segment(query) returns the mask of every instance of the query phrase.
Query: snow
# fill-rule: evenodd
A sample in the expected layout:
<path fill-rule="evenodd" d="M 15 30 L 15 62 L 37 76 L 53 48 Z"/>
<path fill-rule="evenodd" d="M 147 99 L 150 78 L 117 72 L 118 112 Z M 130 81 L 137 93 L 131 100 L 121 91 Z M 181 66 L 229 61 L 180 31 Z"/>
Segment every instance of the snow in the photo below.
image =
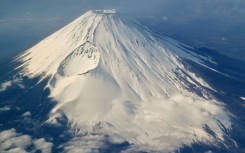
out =
<path fill-rule="evenodd" d="M 62 61 L 60 67 L 59 65 L 58 71 L 61 75 L 70 76 L 74 75 L 83 74 L 97 67 L 99 60 L 100 54 L 98 50 L 88 42 L 85 42 L 84 44 L 80 46 L 76 49 Z"/>
<path fill-rule="evenodd" d="M 49 123 L 58 124 L 56 118 L 61 116 L 59 112 L 63 112 L 67 117 L 72 127 L 79 129 L 77 133 L 87 133 L 89 137 L 99 135 L 102 133 L 109 136 L 111 142 L 116 143 L 127 141 L 132 144 L 138 149 L 142 147 L 155 150 L 165 150 L 172 151 L 179 148 L 184 144 L 191 144 L 193 140 L 202 141 L 214 141 L 214 138 L 207 133 L 203 128 L 206 125 L 216 133 L 217 138 L 223 140 L 223 133 L 220 127 L 220 123 L 229 130 L 230 126 L 229 118 L 223 110 L 219 103 L 209 98 L 207 89 L 212 89 L 204 80 L 186 68 L 182 63 L 182 59 L 184 58 L 205 66 L 205 62 L 210 61 L 210 59 L 200 56 L 185 49 L 177 42 L 169 38 L 158 38 L 154 36 L 145 28 L 134 21 L 117 15 L 116 11 L 110 10 L 90 11 L 80 17 L 65 27 L 53 34 L 19 56 L 16 60 L 23 63 L 19 67 L 25 75 L 31 78 L 45 73 L 44 78 L 50 76 L 51 78 L 47 86 L 51 91 L 50 97 L 57 101 L 56 107 L 51 111 L 50 116 Z M 201 92 L 206 99 L 197 96 L 194 91 L 189 92 L 193 88 Z M 85 146 L 88 150 L 93 149 L 94 145 L 92 142 L 91 146 Z M 76 150 L 77 145 L 72 148 L 68 147 L 67 149 L 72 151 Z M 104 144 L 99 142 L 96 139 L 96 144 Z M 76 143 L 74 139 L 70 144 Z"/>
<path fill-rule="evenodd" d="M 92 12 L 99 14 L 97 13 L 106 14 L 115 14 L 118 12 L 114 9 L 111 9 L 107 10 L 109 9 L 106 9 L 102 10 L 96 10 Z"/>

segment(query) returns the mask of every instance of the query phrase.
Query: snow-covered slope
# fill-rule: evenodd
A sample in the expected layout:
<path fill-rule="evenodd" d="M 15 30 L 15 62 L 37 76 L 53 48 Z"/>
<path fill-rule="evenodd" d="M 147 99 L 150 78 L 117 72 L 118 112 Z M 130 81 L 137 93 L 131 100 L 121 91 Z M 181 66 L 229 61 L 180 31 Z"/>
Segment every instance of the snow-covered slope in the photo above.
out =
<path fill-rule="evenodd" d="M 54 98 L 57 102 L 56 106 L 50 114 L 49 123 L 57 124 L 57 119 L 62 114 L 66 115 L 73 127 L 79 129 L 78 133 L 109 136 L 111 142 L 118 143 L 126 141 L 134 145 L 138 149 L 143 146 L 151 150 L 161 150 L 172 151 L 184 144 L 191 144 L 193 140 L 202 141 L 223 140 L 223 133 L 221 127 L 226 128 L 230 128 L 229 119 L 218 103 L 211 99 L 207 91 L 212 89 L 207 83 L 185 67 L 182 60 L 187 59 L 204 66 L 209 59 L 198 55 L 185 49 L 181 44 L 169 38 L 160 38 L 155 36 L 147 29 L 136 22 L 118 15 L 114 10 L 104 10 L 100 11 L 90 11 L 63 28 L 42 41 L 15 59 L 23 63 L 20 67 L 25 76 L 32 77 L 38 75 L 51 78 L 47 86 L 51 91 L 50 97 Z M 207 125 L 216 135 L 214 138 L 203 129 Z M 90 145 L 91 149 L 96 145 Z"/>

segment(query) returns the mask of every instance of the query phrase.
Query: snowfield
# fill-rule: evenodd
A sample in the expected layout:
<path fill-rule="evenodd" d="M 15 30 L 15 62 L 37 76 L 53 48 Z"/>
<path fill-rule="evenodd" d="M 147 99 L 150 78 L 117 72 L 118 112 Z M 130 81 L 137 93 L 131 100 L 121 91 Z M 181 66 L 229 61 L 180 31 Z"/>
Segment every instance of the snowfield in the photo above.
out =
<path fill-rule="evenodd" d="M 56 105 L 50 113 L 50 117 L 47 122 L 51 124 L 58 124 L 58 119 L 64 115 L 68 118 L 69 122 L 78 134 L 86 134 L 86 148 L 88 152 L 102 146 L 103 136 L 108 136 L 112 143 L 121 143 L 126 141 L 133 145 L 127 152 L 143 150 L 154 151 L 173 151 L 179 148 L 184 144 L 189 145 L 195 141 L 212 143 L 216 141 L 223 141 L 223 130 L 231 128 L 230 121 L 221 104 L 213 99 L 207 90 L 213 90 L 207 83 L 184 65 L 183 60 L 190 60 L 198 64 L 202 65 L 211 60 L 189 51 L 178 42 L 166 37 L 157 37 L 146 28 L 134 21 L 117 14 L 115 10 L 100 10 L 88 12 L 28 50 L 17 58 L 23 64 L 19 67 L 26 76 L 31 78 L 40 75 L 44 78 L 51 77 L 47 86 L 51 91 L 50 97 L 57 101 Z M 78 138 L 68 143 L 67 152 L 81 149 L 76 140 L 84 144 L 83 139 Z M 207 128 L 215 133 L 215 137 L 206 131 Z"/>

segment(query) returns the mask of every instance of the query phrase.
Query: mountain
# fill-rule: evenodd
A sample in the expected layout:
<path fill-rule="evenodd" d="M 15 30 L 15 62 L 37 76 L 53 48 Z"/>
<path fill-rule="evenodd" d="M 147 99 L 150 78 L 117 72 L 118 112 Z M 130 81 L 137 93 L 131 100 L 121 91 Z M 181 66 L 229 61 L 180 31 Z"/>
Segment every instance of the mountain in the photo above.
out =
<path fill-rule="evenodd" d="M 160 36 L 132 19 L 122 16 L 114 10 L 99 10 L 88 12 L 17 57 L 14 61 L 18 77 L 33 80 L 37 78 L 36 84 L 43 84 L 43 90 L 38 92 L 48 91 L 47 96 L 51 101 L 37 104 L 41 106 L 52 105 L 51 109 L 45 112 L 48 118 L 40 124 L 56 127 L 66 125 L 74 134 L 72 138 L 61 145 L 64 152 L 103 152 L 108 144 L 122 146 L 120 151 L 129 152 L 171 152 L 196 143 L 201 143 L 213 146 L 235 145 L 232 139 L 228 136 L 227 131 L 232 130 L 231 118 L 223 103 L 215 99 L 213 93 L 218 92 L 209 83 L 191 68 L 191 62 L 203 69 L 226 76 L 221 72 L 210 65 L 218 65 L 211 57 L 194 52 L 192 48 L 165 36 Z M 6 82 L 1 87 L 2 92 L 13 84 L 18 83 L 18 88 L 22 87 L 19 83 L 23 79 L 17 79 L 13 82 Z M 35 85 L 27 90 L 33 90 Z"/>

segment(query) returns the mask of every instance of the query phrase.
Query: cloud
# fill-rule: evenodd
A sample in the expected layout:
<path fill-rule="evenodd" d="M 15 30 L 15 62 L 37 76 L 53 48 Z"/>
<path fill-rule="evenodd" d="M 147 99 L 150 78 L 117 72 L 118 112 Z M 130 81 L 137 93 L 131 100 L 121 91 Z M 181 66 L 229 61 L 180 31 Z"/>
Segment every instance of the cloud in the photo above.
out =
<path fill-rule="evenodd" d="M 105 137 L 102 135 L 88 135 L 84 136 L 75 136 L 73 139 L 66 143 L 60 146 L 64 149 L 64 152 L 69 153 L 91 153 L 91 152 L 95 153 L 99 153 L 99 149 L 106 145 L 105 144 L 104 141 L 105 141 Z"/>
<path fill-rule="evenodd" d="M 72 126 L 77 129 L 77 133 L 86 136 L 80 137 L 76 137 L 62 146 L 67 152 L 79 152 L 82 150 L 86 152 L 94 151 L 95 152 L 102 148 L 106 147 L 105 142 L 106 139 L 102 136 L 108 136 L 109 141 L 114 144 L 122 143 L 126 141 L 133 145 L 123 152 L 132 152 L 147 151 L 151 152 L 164 150 L 168 152 L 174 151 L 180 148 L 183 144 L 190 145 L 195 141 L 206 143 L 216 143 L 217 141 L 224 142 L 223 130 L 219 127 L 231 128 L 231 126 L 228 115 L 223 111 L 221 106 L 213 101 L 209 101 L 196 97 L 181 95 L 182 94 L 165 99 L 149 99 L 148 101 L 144 101 L 137 105 L 129 102 L 113 103 L 104 104 L 104 106 L 97 106 L 92 108 L 86 109 L 85 104 L 80 111 L 78 105 L 72 106 L 72 103 L 68 104 L 64 109 L 65 113 L 70 115 L 69 120 Z M 112 106 L 101 116 L 97 115 L 108 105 Z M 207 127 L 215 134 L 213 135 L 207 132 L 205 127 Z M 90 116 L 86 116 L 85 110 L 91 112 Z M 84 118 L 85 115 L 87 120 L 78 120 Z M 70 116 L 73 114 L 78 116 Z M 75 107 L 77 109 L 71 109 Z M 95 117 L 98 120 L 94 120 Z M 69 107 L 70 109 L 65 109 Z"/>
<path fill-rule="evenodd" d="M 7 90 L 8 87 L 12 86 L 12 82 L 11 81 L 7 81 L 3 83 L 0 85 L 0 92 Z"/>
<path fill-rule="evenodd" d="M 6 91 L 8 88 L 14 85 L 17 85 L 18 87 L 23 89 L 24 88 L 25 88 L 23 84 L 22 83 L 22 79 L 20 78 L 14 78 L 13 80 L 2 82 L 4 83 L 0 84 L 0 92 Z"/>
<path fill-rule="evenodd" d="M 165 21 L 168 21 L 168 18 L 165 16 L 164 16 L 161 18 Z"/>
<path fill-rule="evenodd" d="M 227 129 L 231 128 L 231 124 L 229 122 L 229 118 L 221 108 L 213 102 L 193 97 L 181 95 L 176 95 L 168 99 L 155 99 L 144 102 L 140 109 L 137 110 L 138 114 L 136 114 L 136 125 L 141 132 L 137 133 L 139 141 L 139 142 L 134 145 L 124 152 L 135 152 L 148 150 L 148 152 L 165 150 L 170 152 L 176 150 L 184 144 L 187 145 L 191 145 L 195 141 L 203 142 L 204 143 L 209 142 L 216 143 L 215 136 L 221 143 L 224 139 L 222 129 L 220 129 L 220 121 Z M 215 133 L 214 137 L 205 131 L 205 124 Z M 127 126 L 127 128 L 131 128 L 130 122 Z M 141 134 L 145 131 L 145 135 Z"/>
<path fill-rule="evenodd" d="M 11 110 L 12 109 L 8 106 L 6 106 L 1 108 L 0 107 L 0 112 L 3 112 Z"/>
<path fill-rule="evenodd" d="M 51 153 L 52 148 L 53 144 L 49 142 L 46 142 L 45 139 L 41 138 L 42 139 L 31 139 L 33 138 L 29 135 L 26 135 L 18 133 L 17 134 L 15 129 L 11 129 L 9 130 L 1 131 L 0 134 L 0 152 L 3 153 L 24 153 L 29 152 L 30 149 L 32 145 L 36 146 L 32 149 L 31 148 L 31 152 L 35 152 L 39 150 L 39 151 L 47 153 Z"/>
<path fill-rule="evenodd" d="M 27 147 L 31 145 L 31 137 L 27 135 L 16 134 L 15 129 L 11 129 L 9 130 L 8 130 L 0 132 L 0 148 L 1 152 L 12 152 L 21 151 L 19 150 L 24 151 L 26 148 Z"/>
<path fill-rule="evenodd" d="M 46 142 L 44 138 L 40 138 L 42 139 L 33 140 L 35 141 L 33 142 L 35 146 L 36 149 L 39 150 L 44 153 L 51 153 L 53 144 L 49 142 Z"/>
<path fill-rule="evenodd" d="M 20 116 L 25 117 L 31 117 L 31 113 L 29 111 L 24 113 Z"/>

